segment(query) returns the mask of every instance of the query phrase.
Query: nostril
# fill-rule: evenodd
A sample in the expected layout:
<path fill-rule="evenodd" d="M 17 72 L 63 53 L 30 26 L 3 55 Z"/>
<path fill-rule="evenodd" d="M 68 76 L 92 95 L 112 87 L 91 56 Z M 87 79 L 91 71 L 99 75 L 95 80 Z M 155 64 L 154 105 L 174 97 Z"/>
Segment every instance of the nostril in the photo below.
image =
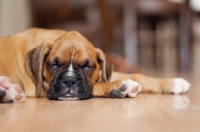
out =
<path fill-rule="evenodd" d="M 63 81 L 62 83 L 65 85 L 69 84 L 68 83 L 68 81 Z"/>
<path fill-rule="evenodd" d="M 74 85 L 76 84 L 75 81 L 72 81 L 71 84 Z"/>

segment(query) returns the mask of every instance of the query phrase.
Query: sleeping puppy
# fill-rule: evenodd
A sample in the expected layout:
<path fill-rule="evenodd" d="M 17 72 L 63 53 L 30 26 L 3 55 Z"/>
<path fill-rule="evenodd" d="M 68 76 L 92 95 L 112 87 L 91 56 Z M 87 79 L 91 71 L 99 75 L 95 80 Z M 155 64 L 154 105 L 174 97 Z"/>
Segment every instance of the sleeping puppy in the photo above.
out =
<path fill-rule="evenodd" d="M 79 100 L 88 99 L 92 97 L 113 97 L 117 98 L 134 97 L 140 92 L 167 93 L 171 93 L 178 94 L 187 92 L 191 85 L 185 80 L 181 78 L 175 78 L 163 79 L 148 77 L 141 74 L 126 74 L 114 72 L 113 73 L 111 64 L 106 59 L 106 57 L 100 49 L 96 48 L 84 37 L 79 33 L 75 31 L 68 32 L 60 30 L 47 30 L 34 28 L 12 36 L 4 37 L 0 37 L 0 102 L 22 102 L 26 100 L 26 97 L 46 97 L 51 100 Z"/>

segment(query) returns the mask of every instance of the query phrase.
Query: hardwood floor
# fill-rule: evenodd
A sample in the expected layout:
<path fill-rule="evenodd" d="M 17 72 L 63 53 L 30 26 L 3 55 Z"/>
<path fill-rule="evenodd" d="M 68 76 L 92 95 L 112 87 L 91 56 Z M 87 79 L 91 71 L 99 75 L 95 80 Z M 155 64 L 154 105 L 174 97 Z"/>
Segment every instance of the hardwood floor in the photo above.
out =
<path fill-rule="evenodd" d="M 124 99 L 102 98 L 95 98 L 83 101 L 50 101 L 46 99 L 39 98 L 41 99 L 30 98 L 25 103 L 7 104 L 0 104 L 0 132 L 75 132 L 113 132 L 132 132 L 130 131 L 139 132 L 200 132 L 200 88 L 198 86 L 192 86 L 191 90 L 186 94 L 181 95 L 163 94 L 139 94 L 135 99 L 128 98 Z"/>

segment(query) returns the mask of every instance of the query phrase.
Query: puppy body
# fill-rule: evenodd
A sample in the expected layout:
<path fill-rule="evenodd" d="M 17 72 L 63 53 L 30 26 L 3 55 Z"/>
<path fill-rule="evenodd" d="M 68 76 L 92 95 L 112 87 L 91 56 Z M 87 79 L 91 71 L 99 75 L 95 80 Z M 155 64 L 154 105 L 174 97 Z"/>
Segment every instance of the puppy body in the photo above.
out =
<path fill-rule="evenodd" d="M 36 93 L 35 90 L 36 88 L 32 81 L 28 72 L 27 66 L 25 58 L 26 54 L 31 50 L 41 44 L 47 42 L 52 42 L 58 38 L 59 37 L 67 33 L 67 32 L 60 30 L 46 30 L 34 28 L 18 34 L 17 34 L 13 36 L 0 37 L 0 61 L 1 59 L 0 68 L 0 76 L 6 76 L 12 79 L 13 83 L 15 83 L 19 85 L 25 92 L 28 97 L 36 97 Z"/>
<path fill-rule="evenodd" d="M 169 93 L 173 93 L 177 94 L 186 92 L 189 89 L 190 85 L 186 80 L 178 78 L 162 79 L 154 78 L 139 74 L 127 74 L 112 72 L 112 67 L 106 59 L 105 55 L 101 50 L 96 48 L 85 38 L 77 32 L 68 32 L 60 30 L 47 30 L 34 28 L 13 36 L 5 37 L 0 37 L 0 76 L 5 76 L 11 78 L 13 82 L 19 85 L 25 92 L 28 97 L 42 97 L 46 96 L 50 99 L 68 99 L 72 100 L 79 99 L 86 99 L 93 96 L 122 98 L 125 97 L 135 97 L 140 92 Z"/>

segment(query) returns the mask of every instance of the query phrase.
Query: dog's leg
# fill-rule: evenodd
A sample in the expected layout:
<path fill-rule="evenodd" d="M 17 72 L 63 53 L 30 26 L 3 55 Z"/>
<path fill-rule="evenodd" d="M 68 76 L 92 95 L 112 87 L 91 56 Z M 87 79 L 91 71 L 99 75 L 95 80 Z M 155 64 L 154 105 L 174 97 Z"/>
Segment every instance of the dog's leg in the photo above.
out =
<path fill-rule="evenodd" d="M 20 85 L 14 84 L 12 83 L 10 78 L 4 76 L 0 76 L 0 103 L 8 103 L 19 102 L 23 102 L 27 99 L 26 98 L 25 94 L 24 94 L 19 86 Z"/>
<path fill-rule="evenodd" d="M 111 80 L 112 81 L 120 79 L 130 79 L 135 81 L 141 84 L 142 85 L 142 89 L 141 92 L 145 92 L 160 93 L 172 93 L 177 94 L 184 93 L 188 91 L 191 85 L 185 79 L 181 78 L 165 78 L 163 79 L 150 77 L 140 74 L 126 74 L 114 72 L 113 73 Z"/>
<path fill-rule="evenodd" d="M 129 79 L 125 80 L 119 80 L 111 82 L 98 82 L 94 85 L 92 94 L 94 95 L 92 96 L 99 97 L 114 97 L 118 98 L 129 97 L 135 97 L 141 90 L 141 86 L 140 84 Z"/>

